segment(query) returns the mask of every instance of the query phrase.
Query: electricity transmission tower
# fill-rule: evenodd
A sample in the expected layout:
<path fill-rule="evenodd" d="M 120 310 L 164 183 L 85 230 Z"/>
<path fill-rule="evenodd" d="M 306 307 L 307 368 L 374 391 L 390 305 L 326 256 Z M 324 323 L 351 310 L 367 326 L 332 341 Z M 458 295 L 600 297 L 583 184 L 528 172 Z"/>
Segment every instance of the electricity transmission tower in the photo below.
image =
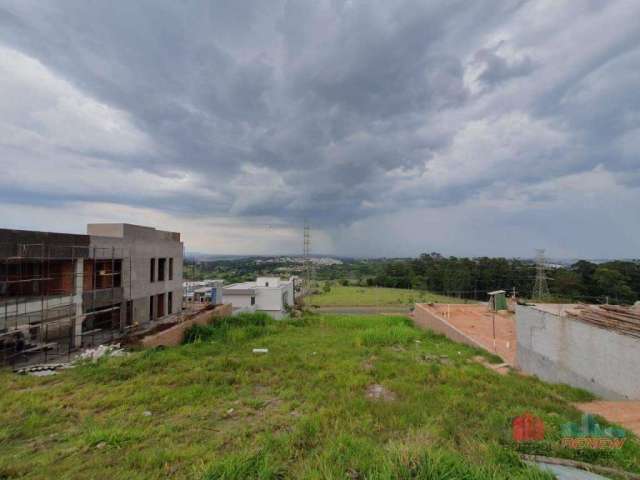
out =
<path fill-rule="evenodd" d="M 305 219 L 304 228 L 304 235 L 303 264 L 304 278 L 303 295 L 309 294 L 311 290 L 312 268 L 312 264 L 310 256 L 311 238 L 310 227 Z"/>
<path fill-rule="evenodd" d="M 536 276 L 533 290 L 532 294 L 532 298 L 538 300 L 542 300 L 549 296 L 549 291 L 547 282 L 547 278 L 545 271 L 545 249 L 537 249 L 536 252 Z"/>

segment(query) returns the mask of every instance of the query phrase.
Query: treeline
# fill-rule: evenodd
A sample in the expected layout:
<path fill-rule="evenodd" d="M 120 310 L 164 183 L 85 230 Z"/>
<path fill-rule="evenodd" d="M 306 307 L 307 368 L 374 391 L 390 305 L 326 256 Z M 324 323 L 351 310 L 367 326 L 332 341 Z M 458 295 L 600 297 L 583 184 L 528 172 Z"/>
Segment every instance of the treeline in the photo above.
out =
<path fill-rule="evenodd" d="M 424 290 L 472 299 L 484 299 L 489 291 L 503 289 L 510 291 L 515 288 L 518 295 L 524 298 L 531 298 L 536 274 L 535 264 L 530 261 L 515 259 L 481 257 L 475 258 L 444 257 L 437 253 L 421 254 L 417 259 L 393 261 L 388 262 L 377 275 L 366 280 L 366 284 L 397 288 L 410 288 Z M 581 301 L 595 303 L 609 302 L 630 304 L 640 299 L 640 261 L 613 261 L 598 264 L 582 260 L 568 267 L 546 268 L 546 274 L 550 295 L 549 300 Z"/>

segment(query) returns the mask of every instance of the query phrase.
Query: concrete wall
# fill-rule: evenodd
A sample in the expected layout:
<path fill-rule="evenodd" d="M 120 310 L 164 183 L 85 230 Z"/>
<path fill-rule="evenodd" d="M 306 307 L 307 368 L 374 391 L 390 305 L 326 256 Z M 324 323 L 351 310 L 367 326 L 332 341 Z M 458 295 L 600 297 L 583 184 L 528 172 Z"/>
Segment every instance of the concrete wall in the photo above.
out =
<path fill-rule="evenodd" d="M 284 281 L 277 277 L 259 277 L 256 282 L 247 282 L 239 284 L 235 284 L 224 289 L 225 301 L 232 303 L 233 307 L 234 313 L 240 313 L 250 311 L 261 311 L 267 313 L 276 319 L 281 319 L 286 315 L 285 310 L 285 305 L 294 305 L 294 285 L 293 281 L 285 280 Z M 251 306 L 251 297 L 255 297 L 255 305 Z M 268 281 L 269 287 L 265 286 Z"/>
<path fill-rule="evenodd" d="M 444 335 L 453 341 L 486 350 L 486 348 L 448 322 L 443 318 L 430 309 L 428 305 L 416 304 L 414 312 L 414 323 L 420 327 L 431 330 Z"/>
<path fill-rule="evenodd" d="M 226 293 L 224 297 L 226 301 L 232 304 L 234 309 L 238 308 L 247 309 L 255 309 L 255 306 L 251 306 L 251 297 L 254 295 L 244 294 L 232 294 Z"/>
<path fill-rule="evenodd" d="M 640 399 L 640 340 L 547 311 L 531 306 L 518 305 L 516 309 L 517 341 L 517 366 L 525 372 L 533 374 L 546 381 L 557 383 L 564 383 L 587 390 L 606 399 Z"/>
<path fill-rule="evenodd" d="M 283 308 L 282 298 L 283 292 L 287 290 L 281 287 L 277 288 L 264 288 L 256 287 L 256 306 L 258 310 L 275 311 L 281 311 Z"/>
<path fill-rule="evenodd" d="M 214 322 L 216 318 L 226 317 L 231 315 L 232 311 L 230 304 L 216 306 L 213 310 L 206 310 L 200 313 L 191 319 L 185 321 L 156 334 L 145 337 L 140 341 L 140 345 L 146 348 L 151 348 L 161 346 L 176 346 L 181 344 L 184 338 L 185 332 L 194 325 L 205 325 Z"/>
<path fill-rule="evenodd" d="M 255 287 L 253 295 L 249 293 L 245 294 L 239 294 L 237 288 L 233 294 L 234 289 L 229 289 L 225 290 L 225 301 L 232 303 L 234 311 L 234 313 L 239 313 L 255 311 L 259 311 L 267 313 L 275 319 L 282 319 L 286 314 L 284 310 L 283 296 L 286 297 L 287 306 L 293 304 L 294 295 L 293 284 L 281 282 L 279 287 L 275 288 L 271 287 L 271 282 L 269 287 Z M 255 295 L 255 305 L 251 306 L 251 297 Z"/>

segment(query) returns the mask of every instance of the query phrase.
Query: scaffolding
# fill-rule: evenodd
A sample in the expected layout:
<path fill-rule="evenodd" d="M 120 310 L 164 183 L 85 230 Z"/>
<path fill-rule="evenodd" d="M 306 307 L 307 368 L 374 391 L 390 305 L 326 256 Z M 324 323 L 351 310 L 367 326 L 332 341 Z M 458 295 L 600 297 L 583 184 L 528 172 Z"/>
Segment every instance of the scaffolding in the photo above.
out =
<path fill-rule="evenodd" d="M 112 247 L 90 247 L 86 245 L 61 245 L 45 243 L 15 243 L 0 244 L 0 363 L 15 366 L 69 359 L 74 351 L 82 347 L 110 341 L 122 335 L 126 329 L 126 313 L 121 311 L 126 287 L 131 291 L 131 263 L 129 254 L 125 249 Z M 124 275 L 123 268 L 127 263 L 130 275 Z"/>

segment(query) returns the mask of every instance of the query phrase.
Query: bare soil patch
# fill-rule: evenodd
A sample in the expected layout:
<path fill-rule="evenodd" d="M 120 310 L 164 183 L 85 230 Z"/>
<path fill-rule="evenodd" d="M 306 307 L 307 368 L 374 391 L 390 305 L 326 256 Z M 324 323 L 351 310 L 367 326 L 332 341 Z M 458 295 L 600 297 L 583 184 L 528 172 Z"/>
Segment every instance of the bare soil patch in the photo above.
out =
<path fill-rule="evenodd" d="M 382 385 L 378 384 L 371 384 L 367 389 L 366 395 L 368 399 L 387 401 L 392 401 L 396 399 L 396 394 L 386 388 Z"/>

